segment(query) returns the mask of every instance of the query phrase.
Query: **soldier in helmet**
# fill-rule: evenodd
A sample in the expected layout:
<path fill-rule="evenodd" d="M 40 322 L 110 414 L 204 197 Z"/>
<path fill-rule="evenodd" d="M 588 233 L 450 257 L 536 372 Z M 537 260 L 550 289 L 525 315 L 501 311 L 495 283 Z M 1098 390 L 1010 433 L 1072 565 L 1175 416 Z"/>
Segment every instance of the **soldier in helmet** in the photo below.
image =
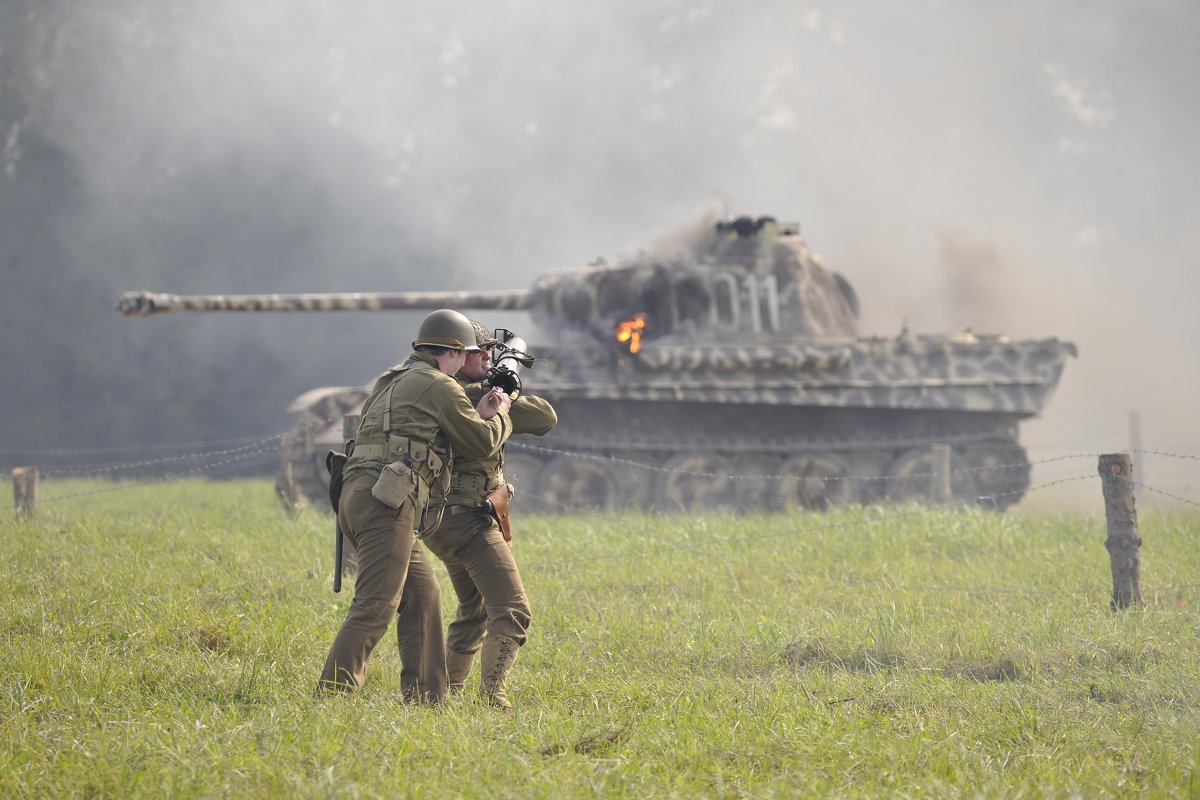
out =
<path fill-rule="evenodd" d="M 448 632 L 446 656 L 450 692 L 463 692 L 476 652 L 482 650 L 480 695 L 491 704 L 511 712 L 504 687 L 531 620 L 531 610 L 511 549 L 505 513 L 505 525 L 485 506 L 485 497 L 503 487 L 505 506 L 513 491 L 502 473 L 503 449 L 482 457 L 457 454 L 441 525 L 424 540 L 427 547 L 445 563 L 460 604 Z M 489 391 L 483 380 L 491 365 L 491 348 L 498 344 L 487 328 L 474 320 L 476 350 L 469 352 L 458 379 L 472 400 L 486 396 Z M 557 416 L 550 403 L 539 397 L 523 394 L 510 405 L 512 432 L 545 435 L 557 424 Z"/>
<path fill-rule="evenodd" d="M 474 406 L 453 376 L 463 367 L 468 351 L 478 350 L 471 321 L 456 311 L 444 309 L 430 313 L 421 324 L 411 356 L 379 377 L 365 403 L 357 436 L 348 456 L 338 514 L 340 526 L 359 554 L 359 569 L 353 601 L 330 650 L 318 683 L 318 689 L 350 691 L 362 686 L 369 656 L 397 613 L 411 562 L 421 560 L 415 531 L 437 524 L 426 510 L 432 498 L 442 503 L 450 488 L 450 467 L 453 457 L 488 458 L 495 454 L 511 432 L 510 398 L 500 392 L 487 391 Z M 428 700 L 439 699 L 443 687 L 421 687 Z"/>

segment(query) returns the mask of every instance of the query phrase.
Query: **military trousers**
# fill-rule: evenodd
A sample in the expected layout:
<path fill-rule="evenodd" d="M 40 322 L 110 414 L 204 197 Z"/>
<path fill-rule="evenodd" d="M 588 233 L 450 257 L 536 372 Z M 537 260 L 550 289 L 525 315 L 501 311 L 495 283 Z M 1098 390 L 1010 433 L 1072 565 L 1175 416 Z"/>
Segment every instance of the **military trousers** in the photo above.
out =
<path fill-rule="evenodd" d="M 452 514 L 449 507 L 437 530 L 424 539 L 425 546 L 445 563 L 459 603 L 455 618 L 450 624 L 446 644 L 449 650 L 462 654 L 473 654 L 479 650 L 485 635 L 508 637 L 522 646 L 527 639 L 527 630 L 531 622 L 531 610 L 513 554 L 494 518 L 481 510 L 467 510 Z"/>
<path fill-rule="evenodd" d="M 397 643 L 401 664 L 401 689 L 405 700 L 436 703 L 445 696 L 448 682 L 440 586 L 429 559 L 420 544 L 414 544 L 396 618 Z"/>
<path fill-rule="evenodd" d="M 318 685 L 324 689 L 354 690 L 364 684 L 368 658 L 395 618 L 397 622 L 397 643 L 402 663 L 401 687 L 406 698 L 437 701 L 445 694 L 447 684 L 439 587 L 435 575 L 425 558 L 413 532 L 414 508 L 410 498 L 396 510 L 378 501 L 370 492 L 377 475 L 361 472 L 347 480 L 343 487 L 338 517 L 343 533 L 359 553 L 359 566 L 353 598 L 344 621 L 329 652 Z"/>

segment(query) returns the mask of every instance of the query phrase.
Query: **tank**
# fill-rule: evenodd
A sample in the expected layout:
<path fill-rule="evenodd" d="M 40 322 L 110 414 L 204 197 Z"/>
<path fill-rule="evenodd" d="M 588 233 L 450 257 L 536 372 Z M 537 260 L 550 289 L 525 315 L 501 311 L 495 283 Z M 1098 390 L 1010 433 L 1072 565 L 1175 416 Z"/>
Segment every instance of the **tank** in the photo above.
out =
<path fill-rule="evenodd" d="M 823 509 L 835 504 L 951 500 L 1002 509 L 1018 501 L 1029 486 L 1030 464 L 1018 437 L 1019 423 L 1042 411 L 1076 347 L 1056 338 L 1026 340 L 969 332 L 861 336 L 858 330 L 859 301 L 850 283 L 811 252 L 795 226 L 765 216 L 723 218 L 669 253 L 544 272 L 529 289 L 516 291 L 199 296 L 128 292 L 120 299 L 121 312 L 136 316 L 175 311 L 376 311 L 454 308 L 464 311 L 527 310 L 535 326 L 527 337 L 537 365 L 524 373 L 525 388 L 553 402 L 560 424 L 546 438 L 515 437 L 507 449 L 505 473 L 517 487 L 523 507 L 551 511 L 645 507 L 663 511 Z M 299 420 L 281 447 L 280 495 L 325 495 L 324 453 L 343 443 L 343 417 L 356 414 L 367 394 L 367 387 L 327 387 L 306 392 L 291 405 Z"/>

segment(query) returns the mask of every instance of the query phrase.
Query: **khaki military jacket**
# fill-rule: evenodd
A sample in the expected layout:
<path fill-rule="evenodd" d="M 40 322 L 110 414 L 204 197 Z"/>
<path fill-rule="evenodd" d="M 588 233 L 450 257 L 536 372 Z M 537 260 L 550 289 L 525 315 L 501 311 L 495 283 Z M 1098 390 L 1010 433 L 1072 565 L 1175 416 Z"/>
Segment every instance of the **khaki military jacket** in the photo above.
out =
<path fill-rule="evenodd" d="M 357 436 L 343 473 L 346 479 L 359 472 L 379 473 L 389 459 L 380 452 L 379 446 L 402 437 L 425 446 L 435 454 L 436 458 L 413 453 L 419 463 L 413 463 L 413 469 L 437 492 L 436 484 L 446 482 L 452 457 L 474 459 L 499 458 L 500 448 L 514 429 L 508 412 L 499 412 L 486 421 L 481 418 L 459 382 L 439 369 L 435 358 L 427 354 L 414 352 L 402 363 L 390 369 L 377 379 L 365 403 Z M 385 407 L 390 389 L 390 431 L 384 431 Z"/>
<path fill-rule="evenodd" d="M 503 482 L 502 464 L 503 460 L 503 447 L 483 457 L 474 457 L 456 452 L 454 462 L 449 503 L 479 505 L 487 493 Z M 538 396 L 523 394 L 513 402 L 509 411 L 513 434 L 545 435 L 557 425 L 557 413 L 548 401 Z M 484 383 L 459 377 L 459 381 L 471 402 L 477 403 L 489 389 Z"/>

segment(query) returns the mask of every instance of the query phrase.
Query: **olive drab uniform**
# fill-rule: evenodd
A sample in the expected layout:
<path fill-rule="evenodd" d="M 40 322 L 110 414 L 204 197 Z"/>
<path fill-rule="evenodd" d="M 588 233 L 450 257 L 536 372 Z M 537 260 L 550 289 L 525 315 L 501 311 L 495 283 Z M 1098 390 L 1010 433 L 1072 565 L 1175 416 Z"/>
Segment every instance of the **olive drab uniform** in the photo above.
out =
<path fill-rule="evenodd" d="M 415 533 L 427 516 L 427 501 L 444 497 L 450 487 L 451 457 L 488 458 L 497 453 L 513 427 L 507 412 L 501 411 L 486 421 L 481 418 L 458 382 L 440 370 L 435 357 L 415 351 L 406 361 L 381 375 L 366 400 L 357 436 L 346 461 L 339 513 L 340 527 L 359 553 L 359 568 L 353 601 L 331 648 L 318 684 L 320 688 L 350 690 L 362 686 L 369 655 L 388 628 L 400 605 L 410 568 L 425 566 Z M 420 670 L 431 683 L 416 690 L 425 699 L 436 700 L 445 692 L 444 652 L 436 665 L 425 662 Z M 376 499 L 382 471 L 404 478 L 407 483 L 389 483 L 397 491 L 396 508 Z M 436 623 L 440 628 L 440 604 L 436 616 Z"/>
<path fill-rule="evenodd" d="M 462 691 L 475 654 L 483 647 L 480 695 L 499 706 L 508 707 L 503 685 L 516 657 L 517 649 L 525 643 L 532 612 L 514 557 L 496 518 L 482 508 L 486 495 L 505 483 L 501 451 L 479 458 L 456 453 L 450 487 L 440 526 L 425 539 L 426 546 L 445 563 L 460 605 L 450 626 L 446 654 L 451 691 Z M 556 413 L 546 399 L 524 394 L 511 404 L 512 433 L 547 434 L 557 423 Z M 470 383 L 460 377 L 469 398 L 476 402 L 488 389 L 481 383 Z"/>

